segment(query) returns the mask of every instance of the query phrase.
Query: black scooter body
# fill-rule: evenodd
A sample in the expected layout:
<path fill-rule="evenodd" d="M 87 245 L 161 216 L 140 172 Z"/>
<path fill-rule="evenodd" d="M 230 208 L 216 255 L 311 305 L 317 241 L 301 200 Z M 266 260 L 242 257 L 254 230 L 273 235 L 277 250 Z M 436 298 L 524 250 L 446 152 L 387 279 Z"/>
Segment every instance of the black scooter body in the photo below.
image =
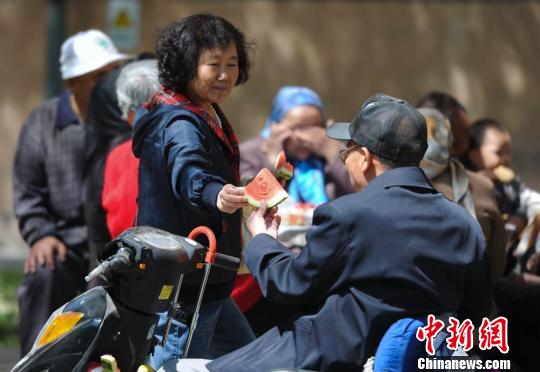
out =
<path fill-rule="evenodd" d="M 56 340 L 37 349 L 20 361 L 13 371 L 85 371 L 89 363 L 93 361 L 99 361 L 101 355 L 108 354 L 118 356 L 117 361 L 125 370 L 130 371 L 144 362 L 145 351 L 149 352 L 152 346 L 154 330 L 157 319 L 157 315 L 133 312 L 111 297 L 106 289 L 102 287 L 96 287 L 80 295 L 63 307 L 63 312 L 70 311 L 82 312 L 85 314 L 81 321 L 69 332 Z"/>
<path fill-rule="evenodd" d="M 90 289 L 69 302 L 52 314 L 31 351 L 13 368 L 11 372 L 66 371 L 81 371 L 86 372 L 91 362 L 99 362 L 102 355 L 111 354 L 116 358 L 119 368 L 123 371 L 131 371 L 141 364 L 152 349 L 155 341 L 154 334 L 158 319 L 156 313 L 166 311 L 171 303 L 174 290 L 181 275 L 202 267 L 207 249 L 195 241 L 157 229 L 148 227 L 137 227 L 125 231 L 115 240 L 108 244 L 103 259 L 112 264 L 107 267 L 110 286 Z M 75 312 L 84 314 L 75 326 L 53 341 L 40 346 L 37 344 L 42 334 L 49 324 L 59 313 Z M 122 250 L 129 253 L 129 260 L 120 264 L 113 262 Z"/>

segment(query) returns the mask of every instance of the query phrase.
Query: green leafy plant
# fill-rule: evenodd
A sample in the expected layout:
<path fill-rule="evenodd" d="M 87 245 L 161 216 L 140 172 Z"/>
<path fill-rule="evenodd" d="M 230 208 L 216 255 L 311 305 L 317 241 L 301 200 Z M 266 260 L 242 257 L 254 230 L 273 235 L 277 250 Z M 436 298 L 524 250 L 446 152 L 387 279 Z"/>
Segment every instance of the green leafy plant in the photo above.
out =
<path fill-rule="evenodd" d="M 15 347 L 19 345 L 18 322 L 17 289 L 22 279 L 22 272 L 10 270 L 0 271 L 0 346 Z"/>

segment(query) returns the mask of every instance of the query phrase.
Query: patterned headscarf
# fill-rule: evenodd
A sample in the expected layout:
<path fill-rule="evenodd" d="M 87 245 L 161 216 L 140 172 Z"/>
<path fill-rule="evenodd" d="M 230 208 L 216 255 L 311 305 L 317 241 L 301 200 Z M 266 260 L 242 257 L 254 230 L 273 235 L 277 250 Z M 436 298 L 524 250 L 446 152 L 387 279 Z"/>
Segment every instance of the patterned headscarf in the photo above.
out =
<path fill-rule="evenodd" d="M 451 177 L 451 185 L 453 190 L 455 202 L 468 210 L 470 214 L 476 217 L 475 207 L 473 198 L 469 188 L 469 178 L 463 165 L 456 159 L 450 156 L 449 151 L 453 142 L 452 130 L 449 120 L 441 113 L 438 110 L 427 108 L 418 109 L 425 118 L 428 132 L 428 148 L 419 165 L 430 179 L 434 179 L 449 169 Z"/>

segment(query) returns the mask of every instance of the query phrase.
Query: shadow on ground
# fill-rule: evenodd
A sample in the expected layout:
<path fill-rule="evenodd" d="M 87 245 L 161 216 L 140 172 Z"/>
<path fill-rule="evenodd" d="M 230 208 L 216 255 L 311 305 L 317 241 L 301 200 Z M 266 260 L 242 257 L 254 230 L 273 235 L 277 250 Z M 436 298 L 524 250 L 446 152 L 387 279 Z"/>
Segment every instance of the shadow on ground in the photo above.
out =
<path fill-rule="evenodd" d="M 6 372 L 10 370 L 15 364 L 19 359 L 19 349 L 10 347 L 0 347 L 0 372 Z"/>

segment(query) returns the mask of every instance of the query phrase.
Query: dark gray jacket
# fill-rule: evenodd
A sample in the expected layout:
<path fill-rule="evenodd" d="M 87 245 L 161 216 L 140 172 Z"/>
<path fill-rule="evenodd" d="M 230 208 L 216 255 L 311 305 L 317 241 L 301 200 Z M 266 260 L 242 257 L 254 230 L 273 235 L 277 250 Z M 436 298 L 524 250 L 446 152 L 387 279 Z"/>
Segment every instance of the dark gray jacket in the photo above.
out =
<path fill-rule="evenodd" d="M 83 178 L 87 161 L 86 140 L 87 134 L 84 126 L 73 112 L 69 100 L 69 93 L 65 92 L 61 96 L 47 100 L 34 110 L 23 125 L 16 150 L 13 172 L 13 192 L 15 216 L 18 220 L 21 234 L 26 243 L 31 246 L 38 240 L 46 236 L 56 236 L 70 247 L 86 244 L 87 234 L 83 210 Z"/>

